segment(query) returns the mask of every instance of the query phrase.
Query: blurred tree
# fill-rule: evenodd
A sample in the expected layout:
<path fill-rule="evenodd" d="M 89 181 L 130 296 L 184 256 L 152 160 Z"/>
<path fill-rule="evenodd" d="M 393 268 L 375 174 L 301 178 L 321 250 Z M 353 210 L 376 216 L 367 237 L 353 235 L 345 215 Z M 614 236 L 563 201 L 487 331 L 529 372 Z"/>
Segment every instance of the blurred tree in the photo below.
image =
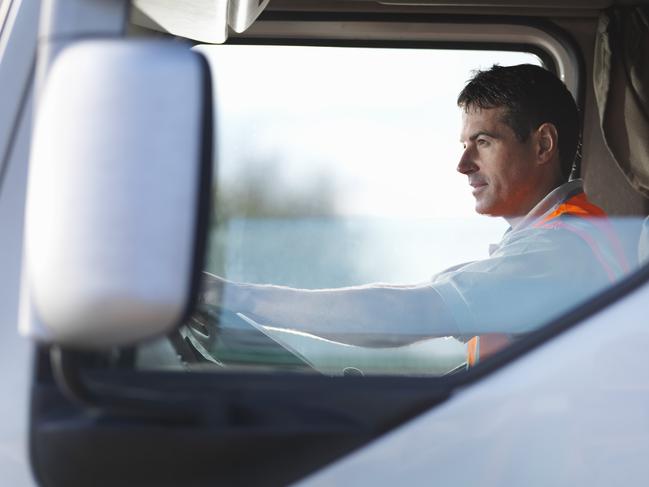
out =
<path fill-rule="evenodd" d="M 232 218 L 294 218 L 335 216 L 336 212 L 335 195 L 336 191 L 333 178 L 324 171 L 317 172 L 303 182 L 303 186 L 299 187 L 289 183 L 283 171 L 283 166 L 278 158 L 257 159 L 247 158 L 236 164 L 236 170 L 226 179 L 216 182 L 213 189 L 213 198 L 214 206 L 212 214 L 212 221 L 222 221 Z"/>

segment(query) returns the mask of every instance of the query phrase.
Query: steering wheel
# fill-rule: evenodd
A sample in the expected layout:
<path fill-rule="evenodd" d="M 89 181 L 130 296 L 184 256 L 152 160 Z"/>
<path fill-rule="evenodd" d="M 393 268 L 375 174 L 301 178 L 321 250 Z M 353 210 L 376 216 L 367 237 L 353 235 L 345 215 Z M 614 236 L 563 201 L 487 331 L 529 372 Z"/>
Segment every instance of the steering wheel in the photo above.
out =
<path fill-rule="evenodd" d="M 217 306 L 201 302 L 190 318 L 179 330 L 179 335 L 183 343 L 176 348 L 186 362 L 208 364 L 225 367 L 234 366 L 249 366 L 266 367 L 270 366 L 284 370 L 315 370 L 306 359 L 263 332 L 261 327 L 255 326 L 255 322 L 244 315 L 232 312 Z M 182 352 L 177 348 L 186 348 Z"/>

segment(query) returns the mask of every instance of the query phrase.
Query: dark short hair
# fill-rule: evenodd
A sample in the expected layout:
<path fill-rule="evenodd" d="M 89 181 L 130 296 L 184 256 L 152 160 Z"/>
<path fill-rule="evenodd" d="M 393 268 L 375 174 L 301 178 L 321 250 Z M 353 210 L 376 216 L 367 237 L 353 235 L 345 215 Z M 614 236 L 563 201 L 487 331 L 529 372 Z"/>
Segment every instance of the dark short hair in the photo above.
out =
<path fill-rule="evenodd" d="M 457 105 L 465 109 L 474 108 L 485 109 L 503 107 L 507 108 L 503 122 L 512 128 L 518 139 L 522 142 L 526 141 L 532 132 L 544 123 L 551 123 L 557 128 L 559 155 L 562 173 L 566 181 L 569 177 L 580 145 L 580 124 L 577 106 L 571 94 L 563 83 L 551 72 L 538 66 L 527 64 L 503 67 L 496 65 L 487 70 L 475 72 L 457 98 Z"/>

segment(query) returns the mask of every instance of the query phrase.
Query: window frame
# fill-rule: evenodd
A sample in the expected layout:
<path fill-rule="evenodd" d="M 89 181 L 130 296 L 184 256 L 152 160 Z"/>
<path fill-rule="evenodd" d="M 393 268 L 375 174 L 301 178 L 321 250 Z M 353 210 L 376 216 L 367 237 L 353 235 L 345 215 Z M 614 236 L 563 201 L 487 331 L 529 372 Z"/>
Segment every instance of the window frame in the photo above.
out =
<path fill-rule="evenodd" d="M 394 14 L 330 14 L 325 16 L 307 13 L 294 14 L 266 11 L 244 34 L 232 33 L 227 44 L 319 45 L 326 46 L 460 49 L 525 51 L 538 55 L 546 66 L 563 80 L 581 108 L 583 104 L 584 80 L 584 62 L 576 43 L 569 35 L 555 24 L 538 19 L 523 17 L 510 17 L 505 21 L 500 17 L 471 16 L 423 14 L 414 15 Z M 506 35 L 502 29 L 507 29 Z"/>

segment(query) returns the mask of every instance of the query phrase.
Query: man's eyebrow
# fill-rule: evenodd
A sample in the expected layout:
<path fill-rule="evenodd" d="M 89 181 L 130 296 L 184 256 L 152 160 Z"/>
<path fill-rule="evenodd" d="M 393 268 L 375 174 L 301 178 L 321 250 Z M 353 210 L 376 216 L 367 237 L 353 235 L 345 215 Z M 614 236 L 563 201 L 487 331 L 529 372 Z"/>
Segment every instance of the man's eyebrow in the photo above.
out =
<path fill-rule="evenodd" d="M 496 139 L 500 138 L 500 135 L 498 133 L 486 131 L 487 130 L 481 130 L 469 136 L 468 140 L 472 142 L 476 140 L 478 137 L 482 136 L 486 136 L 491 138 Z M 459 143 L 465 143 L 465 141 L 461 139 L 460 139 Z"/>
<path fill-rule="evenodd" d="M 487 136 L 491 138 L 499 138 L 499 134 L 487 131 L 479 131 L 469 136 L 469 141 L 473 141 L 477 139 L 478 137 L 483 136 Z"/>

